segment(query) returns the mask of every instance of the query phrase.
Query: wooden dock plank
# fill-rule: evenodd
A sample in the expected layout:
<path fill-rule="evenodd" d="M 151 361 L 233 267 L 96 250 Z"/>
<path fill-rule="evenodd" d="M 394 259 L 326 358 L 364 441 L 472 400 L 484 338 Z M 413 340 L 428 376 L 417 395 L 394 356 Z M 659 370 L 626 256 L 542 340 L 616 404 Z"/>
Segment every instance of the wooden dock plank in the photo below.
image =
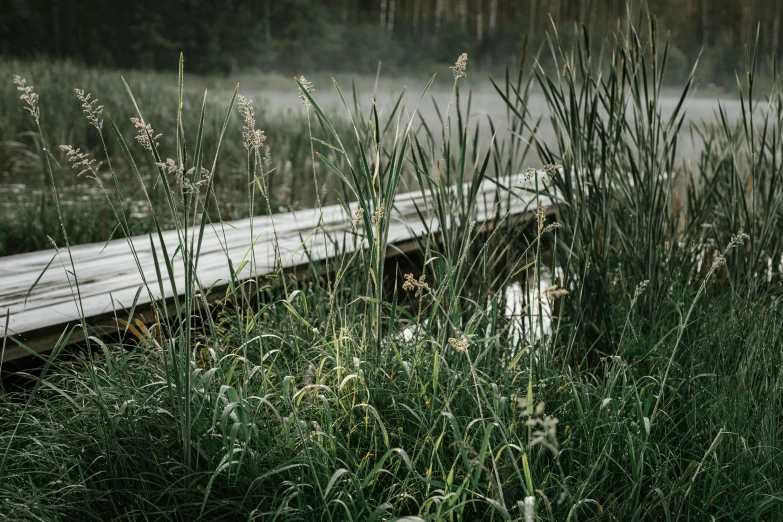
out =
<path fill-rule="evenodd" d="M 82 311 L 89 325 L 99 318 L 109 316 L 116 310 L 130 308 L 146 277 L 154 299 L 172 298 L 172 291 L 162 259 L 159 237 L 155 234 L 152 245 L 148 236 L 138 236 L 131 239 L 140 262 L 137 266 L 126 238 L 108 242 L 74 246 L 71 251 L 77 278 L 70 274 L 70 263 L 67 252 L 62 250 L 32 291 L 30 289 L 53 256 L 53 251 L 34 252 L 0 258 L 0 345 L 6 336 L 15 336 L 37 351 L 46 351 L 67 326 L 76 324 L 80 319 L 80 310 L 74 298 L 74 282 L 78 280 Z M 251 273 L 249 263 L 238 276 L 240 280 L 267 275 L 275 270 L 274 231 L 277 235 L 282 261 L 289 268 L 307 264 L 307 253 L 317 262 L 335 256 L 337 248 L 318 227 L 321 215 L 317 209 L 306 209 L 290 213 L 256 217 L 252 221 L 256 272 Z M 198 277 L 203 287 L 226 286 L 230 275 L 227 258 L 237 270 L 243 259 L 249 259 L 251 246 L 251 219 L 207 226 L 198 265 Z M 395 199 L 388 236 L 390 245 L 404 243 L 422 234 L 426 230 L 416 210 L 417 205 L 426 216 L 424 196 L 419 192 L 398 195 Z M 351 218 L 339 205 L 323 207 L 323 230 L 342 246 L 343 238 L 353 236 Z M 494 216 L 496 184 L 486 179 L 481 186 L 475 219 L 480 224 Z M 515 199 L 510 214 L 529 212 L 535 203 L 532 194 Z M 167 231 L 162 234 L 169 255 L 174 253 L 179 243 L 177 231 Z M 24 356 L 28 353 L 10 341 L 6 341 L 5 361 Z M 176 265 L 174 277 L 178 291 L 184 287 L 184 273 L 181 262 Z M 157 250 L 160 271 L 164 279 L 161 297 L 152 248 Z M 150 296 L 146 288 L 138 296 L 138 305 L 150 304 Z M 520 175 L 504 182 L 517 187 L 525 183 Z M 361 244 L 360 238 L 345 242 L 344 248 L 350 250 Z M 355 202 L 349 209 L 353 212 L 359 207 Z M 430 229 L 438 230 L 438 223 L 433 222 Z"/>

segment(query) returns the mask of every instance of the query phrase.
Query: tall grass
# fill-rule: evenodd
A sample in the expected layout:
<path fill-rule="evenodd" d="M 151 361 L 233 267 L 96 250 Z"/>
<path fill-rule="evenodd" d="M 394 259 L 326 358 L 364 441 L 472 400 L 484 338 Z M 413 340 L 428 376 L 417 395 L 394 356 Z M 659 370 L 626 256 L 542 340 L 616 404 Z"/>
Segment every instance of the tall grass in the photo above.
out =
<path fill-rule="evenodd" d="M 92 93 L 122 127 L 136 114 L 127 104 L 127 94 L 119 79 L 121 72 L 82 66 L 72 63 L 40 60 L 24 61 L 1 59 L 0 69 L 24 75 L 48 102 L 41 107 L 41 119 L 51 143 L 58 190 L 68 195 L 64 200 L 64 218 L 69 222 L 73 244 L 105 241 L 119 232 L 118 223 L 102 192 L 72 169 L 58 145 L 69 144 L 93 155 L 103 156 L 101 139 L 84 125 L 81 104 L 71 88 L 78 88 Z M 40 142 L 18 100 L 18 93 L 10 80 L 2 84 L 0 116 L 0 178 L 7 189 L 0 197 L 0 212 L 5 224 L 0 235 L 0 256 L 48 248 L 47 234 L 62 242 L 57 215 L 53 207 Z M 266 160 L 274 211 L 312 206 L 319 196 L 334 203 L 334 187 L 328 177 L 319 185 L 323 195 L 316 195 L 310 179 L 314 169 L 324 169 L 310 155 L 310 135 L 323 138 L 323 128 L 318 120 L 308 123 L 304 110 L 279 110 L 267 103 L 261 103 L 256 117 L 268 132 Z M 176 114 L 170 109 L 177 102 L 176 75 L 135 71 L 125 76 L 135 94 L 144 101 L 146 117 L 162 135 L 158 140 L 162 147 L 170 150 L 176 147 Z M 241 144 L 241 128 L 232 127 L 227 130 L 216 187 L 223 218 L 229 220 L 247 217 L 251 210 L 240 202 L 246 198 L 245 151 Z M 128 220 L 133 234 L 147 233 L 152 226 L 149 210 L 120 146 L 115 140 L 106 140 L 106 156 L 114 161 L 113 167 L 124 188 L 124 203 L 133 209 Z M 222 85 L 208 97 L 203 139 L 208 147 L 215 147 L 222 125 L 220 112 L 231 95 Z M 186 85 L 182 94 L 184 127 L 197 128 L 203 90 Z M 159 212 L 165 208 L 165 193 L 147 167 L 141 172 L 149 186 L 150 197 Z M 243 76 L 253 85 L 278 85 L 277 77 L 248 74 Z M 198 77 L 193 84 L 212 87 L 219 80 L 209 77 Z M 265 214 L 270 210 L 258 202 L 252 213 Z M 346 129 L 344 118 L 332 118 L 340 129 Z M 105 174 L 102 181 L 111 184 L 111 177 Z M 164 223 L 169 229 L 174 223 Z M 289 95 L 296 100 L 296 92 Z"/>
<path fill-rule="evenodd" d="M 161 248 L 161 267 L 188 274 L 173 311 L 153 297 L 174 278 L 161 273 L 147 284 L 155 320 L 126 329 L 127 337 L 114 345 L 98 339 L 73 361 L 51 356 L 33 388 L 11 389 L 0 395 L 2 464 L 0 513 L 10 519 L 59 520 L 153 519 L 166 520 L 775 520 L 783 516 L 782 361 L 779 256 L 778 132 L 781 98 L 774 89 L 770 108 L 746 105 L 742 125 L 695 126 L 692 135 L 709 143 L 698 163 L 681 170 L 673 160 L 687 103 L 668 116 L 657 107 L 667 52 L 651 20 L 644 33 L 629 24 L 596 54 L 588 34 L 574 50 L 565 49 L 555 31 L 547 48 L 563 65 L 555 79 L 534 68 L 539 57 L 523 55 L 520 68 L 495 85 L 509 106 L 512 139 L 480 151 L 480 129 L 454 79 L 454 96 L 436 128 L 398 105 L 384 122 L 375 107 L 350 106 L 336 81 L 349 131 L 332 122 L 300 78 L 295 85 L 325 131 L 305 147 L 337 179 L 346 222 L 353 221 L 356 233 L 337 237 L 323 227 L 302 245 L 325 242 L 338 250 L 328 265 L 312 262 L 304 279 L 291 278 L 278 251 L 275 272 L 257 280 L 232 279 L 217 305 L 209 305 L 209 282 L 198 280 L 199 251 L 204 234 L 219 230 L 216 167 L 233 130 L 244 126 L 243 155 L 250 205 L 273 206 L 258 124 L 249 100 L 240 98 L 242 123 L 233 118 L 235 98 L 225 99 L 218 117 L 180 102 L 173 142 L 139 148 L 115 118 L 107 123 L 141 190 L 150 186 L 150 168 L 164 193 L 163 204 L 148 203 L 156 235 L 170 222 L 177 226 L 180 256 Z M 417 178 L 424 196 L 420 249 L 394 266 L 384 260 L 397 191 L 404 175 Z M 529 94 L 536 82 L 546 95 L 558 140 L 553 144 L 539 140 L 528 110 Z M 498 196 L 485 224 L 477 187 L 493 182 Z M 516 183 L 533 149 L 549 167 Z M 132 86 L 127 87 L 137 118 L 155 125 Z M 220 120 L 218 138 L 209 145 L 203 136 L 210 117 Z M 524 286 L 523 303 L 509 302 L 508 286 Z M 186 96 L 182 62 L 176 96 Z M 509 208 L 527 204 L 531 212 L 509 216 Z M 752 90 L 754 58 L 749 58 L 748 91 Z M 143 129 L 139 142 L 154 143 L 154 136 Z M 120 205 L 115 218 L 129 232 Z M 119 191 L 127 182 L 111 171 Z M 691 182 L 681 190 L 678 172 Z M 553 214 L 542 207 L 554 200 Z"/>

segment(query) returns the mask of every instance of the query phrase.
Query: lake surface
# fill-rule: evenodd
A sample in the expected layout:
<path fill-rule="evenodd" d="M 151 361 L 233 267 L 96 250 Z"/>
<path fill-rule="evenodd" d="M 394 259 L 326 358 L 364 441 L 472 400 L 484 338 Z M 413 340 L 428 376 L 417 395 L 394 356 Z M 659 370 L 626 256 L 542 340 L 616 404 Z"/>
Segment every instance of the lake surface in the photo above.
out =
<path fill-rule="evenodd" d="M 681 131 L 677 154 L 678 160 L 690 160 L 696 158 L 702 149 L 697 136 L 692 143 L 688 129 L 691 122 L 698 124 L 702 121 L 717 121 L 718 103 L 722 105 L 730 122 L 736 122 L 741 115 L 741 105 L 738 99 L 697 91 L 695 95 L 687 99 L 684 106 L 686 116 L 685 123 Z M 472 92 L 470 116 L 471 126 L 479 121 L 482 129 L 483 146 L 487 147 L 491 138 L 488 121 L 491 117 L 497 131 L 496 141 L 509 138 L 509 124 L 505 102 L 494 89 L 483 88 Z M 446 116 L 452 92 L 450 80 L 447 87 L 433 85 L 419 105 L 418 113 L 431 127 L 438 124 L 438 113 L 433 102 L 434 97 L 441 115 Z M 267 90 L 254 93 L 261 106 L 282 113 L 301 109 L 301 101 L 289 90 Z M 530 95 L 529 108 L 533 121 L 542 118 L 538 133 L 539 137 L 550 143 L 554 141 L 554 135 L 546 100 L 542 94 L 533 90 Z M 402 86 L 386 83 L 378 88 L 378 111 L 382 124 L 389 117 L 402 90 Z M 346 116 L 345 107 L 333 87 L 327 86 L 314 94 L 314 99 L 328 115 Z M 408 123 L 410 113 L 416 105 L 426 82 L 408 83 L 402 102 L 407 110 L 407 116 L 401 120 L 401 126 Z M 664 93 L 659 102 L 664 117 L 670 116 L 678 104 L 681 92 L 671 90 Z M 359 95 L 362 108 L 368 107 L 372 98 L 370 89 Z M 349 95 L 350 85 L 349 81 L 341 88 L 351 108 L 353 101 Z M 532 153 L 528 158 L 531 167 L 541 167 L 540 161 Z M 468 93 L 462 88 L 461 103 L 464 111 L 467 103 Z M 451 105 L 452 124 L 456 126 L 456 111 Z M 757 103 L 757 107 L 763 107 L 767 103 Z M 632 109 L 628 110 L 628 118 L 632 117 Z"/>
<path fill-rule="evenodd" d="M 477 122 L 481 125 L 480 153 L 483 157 L 491 141 L 489 119 L 493 120 L 497 133 L 495 139 L 497 143 L 510 138 L 508 114 L 503 100 L 487 81 L 482 81 L 482 87 L 472 92 L 470 115 L 471 134 Z M 395 114 L 402 133 L 427 81 L 398 79 L 382 81 L 377 91 L 377 108 L 382 125 L 387 121 L 400 94 L 407 83 L 403 99 L 405 111 Z M 683 128 L 678 146 L 678 160 L 690 161 L 697 158 L 702 148 L 698 138 L 693 142 L 688 131 L 688 123 L 715 119 L 719 99 L 708 92 L 700 92 L 685 102 L 686 124 Z M 291 119 L 293 115 L 301 116 L 305 110 L 294 88 L 276 88 L 244 91 L 253 98 L 256 107 L 264 112 L 266 118 Z M 452 78 L 438 78 L 419 106 L 418 112 L 433 132 L 439 132 L 438 109 L 443 117 L 450 111 L 456 132 L 456 110 L 452 101 Z M 50 189 L 42 185 L 42 175 L 21 176 L 4 176 L 0 177 L 0 208 L 9 209 L 41 198 L 41 191 Z M 85 204 L 91 200 L 103 199 L 103 194 L 94 182 L 83 177 L 68 183 L 62 187 L 65 192 L 64 201 L 71 205 Z M 546 142 L 554 143 L 554 136 L 546 101 L 543 95 L 533 90 L 530 97 L 529 108 L 533 121 L 542 118 L 537 135 Z M 328 84 L 316 86 L 315 99 L 329 116 L 346 119 L 347 113 L 334 87 Z M 300 158 L 292 166 L 298 172 L 284 174 L 290 179 L 309 180 L 306 187 L 298 182 L 306 192 L 311 185 L 312 175 L 305 161 Z M 373 85 L 367 85 L 366 81 L 357 89 L 362 113 L 367 115 L 372 99 Z M 739 101 L 722 95 L 720 99 L 730 121 L 735 122 L 740 115 L 741 107 Z M 679 100 L 679 93 L 671 90 L 659 102 L 664 115 L 671 114 Z M 340 80 L 349 107 L 354 108 L 349 78 Z M 542 167 L 532 150 L 525 160 L 523 167 Z M 461 105 L 465 111 L 468 95 L 467 86 L 462 85 Z M 245 192 L 225 199 L 247 199 Z M 303 194 L 302 207 L 314 204 Z M 234 125 L 241 125 L 240 119 L 235 114 Z M 469 157 L 475 157 L 476 151 L 468 150 Z M 319 169 L 319 175 L 328 175 L 325 169 Z M 523 139 L 530 139 L 529 133 L 525 133 Z M 274 129 L 267 133 L 273 138 Z"/>

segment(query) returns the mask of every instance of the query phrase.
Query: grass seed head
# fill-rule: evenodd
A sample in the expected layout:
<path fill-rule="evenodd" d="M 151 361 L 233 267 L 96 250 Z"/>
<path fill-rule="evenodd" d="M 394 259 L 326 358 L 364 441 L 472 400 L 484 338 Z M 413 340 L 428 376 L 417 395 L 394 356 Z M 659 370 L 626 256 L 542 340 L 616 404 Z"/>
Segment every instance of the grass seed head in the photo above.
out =
<path fill-rule="evenodd" d="M 457 60 L 454 66 L 451 67 L 455 79 L 466 77 L 466 72 L 468 56 L 467 53 L 462 53 Z"/>
<path fill-rule="evenodd" d="M 562 224 L 558 222 L 554 222 L 548 225 L 546 223 L 546 217 L 549 207 L 545 206 L 541 206 L 537 211 L 538 233 L 539 237 L 546 233 L 551 231 L 562 227 Z"/>
<path fill-rule="evenodd" d="M 28 86 L 25 79 L 17 75 L 13 75 L 14 84 L 17 85 L 17 90 L 22 93 L 20 98 L 26 105 L 25 109 L 29 112 L 34 119 L 37 125 L 40 123 L 40 110 L 38 104 L 39 96 L 34 92 L 32 84 Z"/>
<path fill-rule="evenodd" d="M 469 340 L 463 335 L 460 339 L 452 338 L 448 339 L 449 344 L 458 352 L 463 353 L 467 352 L 469 345 Z"/>
<path fill-rule="evenodd" d="M 61 145 L 60 149 L 65 152 L 67 161 L 72 164 L 72 168 L 75 169 L 79 168 L 81 169 L 77 176 L 80 176 L 86 172 L 91 172 L 90 178 L 100 182 L 97 173 L 98 166 L 96 160 L 90 158 L 88 154 L 81 152 L 80 148 L 75 149 L 70 145 Z"/>
<path fill-rule="evenodd" d="M 172 174 L 177 175 L 181 174 L 181 170 L 177 165 L 175 161 L 171 158 L 167 158 L 164 162 L 159 162 L 154 164 L 164 170 L 168 174 Z"/>
<path fill-rule="evenodd" d="M 132 117 L 130 119 L 137 131 L 136 141 L 144 148 L 150 152 L 153 152 L 153 147 L 157 148 L 160 144 L 156 141 L 163 135 L 159 133 L 156 136 L 152 127 L 139 118 Z"/>
<path fill-rule="evenodd" d="M 420 297 L 423 291 L 429 290 L 429 286 L 426 282 L 426 275 L 424 274 L 421 275 L 417 281 L 413 274 L 405 274 L 404 277 L 405 280 L 403 284 L 402 289 L 406 291 L 411 291 L 416 290 L 415 297 Z"/>
<path fill-rule="evenodd" d="M 372 222 L 373 226 L 377 227 L 383 218 L 385 213 L 385 206 L 382 201 L 377 207 L 375 212 L 372 218 Z"/>
<path fill-rule="evenodd" d="M 311 82 L 310 82 L 303 76 L 301 76 L 297 79 L 306 92 L 311 95 L 315 92 L 315 90 Z M 310 103 L 307 97 L 300 89 L 299 92 L 299 97 L 303 104 L 309 107 Z"/>
<path fill-rule="evenodd" d="M 180 183 L 182 184 L 183 190 L 191 192 L 197 192 L 199 187 L 209 183 L 210 173 L 209 169 L 202 167 L 199 174 L 195 174 L 195 167 L 191 167 L 186 173 L 187 174 L 179 179 Z"/>
<path fill-rule="evenodd" d="M 636 303 L 639 297 L 643 294 L 649 283 L 649 280 L 644 280 L 637 285 L 634 295 L 632 299 L 632 306 Z"/>
<path fill-rule="evenodd" d="M 537 213 L 538 232 L 540 236 L 544 231 L 546 219 L 546 215 L 548 207 L 544 206 L 540 206 Z"/>
<path fill-rule="evenodd" d="M 78 100 L 82 102 L 82 109 L 89 123 L 99 131 L 102 131 L 103 120 L 101 117 L 104 107 L 103 105 L 96 105 L 98 101 L 97 99 L 91 99 L 91 94 L 89 93 L 85 94 L 83 90 L 76 88 L 74 90 Z"/>
<path fill-rule="evenodd" d="M 528 167 L 522 173 L 524 181 L 529 181 L 538 174 L 536 169 L 532 167 Z"/>
<path fill-rule="evenodd" d="M 354 213 L 352 217 L 352 226 L 354 230 L 355 230 L 358 224 L 362 219 L 365 213 L 364 209 L 360 207 Z"/>
<path fill-rule="evenodd" d="M 750 238 L 748 234 L 741 231 L 734 235 L 730 241 L 729 248 L 732 248 L 738 245 L 744 244 L 744 241 Z"/>
<path fill-rule="evenodd" d="M 262 159 L 264 168 L 267 173 L 272 171 L 274 167 L 274 164 L 272 159 L 271 150 L 267 144 L 264 148 L 264 154 Z"/>
<path fill-rule="evenodd" d="M 729 251 L 730 250 L 740 245 L 743 245 L 745 240 L 749 238 L 748 234 L 741 231 L 734 235 L 733 235 L 725 251 L 716 257 L 713 263 L 712 268 L 713 271 L 723 266 L 726 262 L 726 256 Z"/>
<path fill-rule="evenodd" d="M 252 105 L 252 101 L 238 94 L 239 108 L 239 112 L 244 121 L 243 132 L 243 140 L 245 148 L 249 151 L 256 150 L 261 147 L 266 139 L 264 132 L 255 128 L 255 114 Z"/>
<path fill-rule="evenodd" d="M 562 164 L 553 163 L 551 164 L 544 165 L 543 170 L 546 174 L 552 175 L 558 171 L 562 168 Z"/>

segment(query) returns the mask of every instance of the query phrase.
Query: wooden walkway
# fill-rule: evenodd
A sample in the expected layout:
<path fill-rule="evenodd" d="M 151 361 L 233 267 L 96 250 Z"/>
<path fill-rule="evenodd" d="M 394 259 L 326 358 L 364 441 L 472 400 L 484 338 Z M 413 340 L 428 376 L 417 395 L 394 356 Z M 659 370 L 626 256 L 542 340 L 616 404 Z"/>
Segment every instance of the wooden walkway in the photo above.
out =
<path fill-rule="evenodd" d="M 78 281 L 84 315 L 90 328 L 90 335 L 99 335 L 108 331 L 117 331 L 115 316 L 124 320 L 138 293 L 137 310 L 147 311 L 150 298 L 146 289 L 139 293 L 144 283 L 126 239 L 117 239 L 110 242 L 75 246 L 71 248 L 77 279 L 71 274 L 67 251 L 56 257 L 33 290 L 28 292 L 54 255 L 52 250 L 0 257 L 0 348 L 5 344 L 4 362 L 24 357 L 30 354 L 8 337 L 14 337 L 36 352 L 51 350 L 65 330 L 79 323 L 79 311 L 74 298 L 74 281 Z M 282 258 L 288 269 L 308 263 L 307 253 L 318 262 L 336 255 L 335 242 L 349 250 L 362 242 L 342 239 L 352 235 L 352 220 L 339 205 L 323 207 L 324 229 L 334 241 L 327 241 L 318 228 L 319 212 L 313 209 L 253 218 L 253 233 L 257 238 L 254 247 L 257 271 L 251 273 L 249 264 L 237 275 L 240 281 L 274 272 L 274 242 L 272 218 L 276 229 Z M 217 289 L 227 286 L 230 275 L 227 256 L 236 270 L 250 254 L 250 219 L 229 222 L 223 226 L 216 224 L 206 230 L 198 266 L 198 276 L 202 286 Z M 425 228 L 416 210 L 429 215 L 421 192 L 398 195 L 395 199 L 389 231 L 390 254 L 412 247 Z M 148 235 L 132 238 L 145 277 L 156 299 L 161 298 L 153 252 Z M 496 183 L 485 179 L 479 193 L 476 220 L 480 225 L 495 216 Z M 519 189 L 525 183 L 519 175 L 501 183 L 515 189 L 512 208 L 502 210 L 517 215 L 535 210 L 534 195 Z M 176 230 L 163 233 L 168 253 L 173 254 L 178 243 Z M 161 266 L 165 298 L 172 298 L 172 292 L 165 267 Z M 177 289 L 185 288 L 181 262 L 174 270 Z M 160 249 L 158 236 L 153 236 L 154 248 Z M 83 333 L 79 332 L 72 341 L 83 340 Z M 430 229 L 437 230 L 439 224 L 433 223 Z M 358 204 L 352 204 L 351 212 L 356 210 Z M 158 263 L 163 257 L 158 250 Z"/>

